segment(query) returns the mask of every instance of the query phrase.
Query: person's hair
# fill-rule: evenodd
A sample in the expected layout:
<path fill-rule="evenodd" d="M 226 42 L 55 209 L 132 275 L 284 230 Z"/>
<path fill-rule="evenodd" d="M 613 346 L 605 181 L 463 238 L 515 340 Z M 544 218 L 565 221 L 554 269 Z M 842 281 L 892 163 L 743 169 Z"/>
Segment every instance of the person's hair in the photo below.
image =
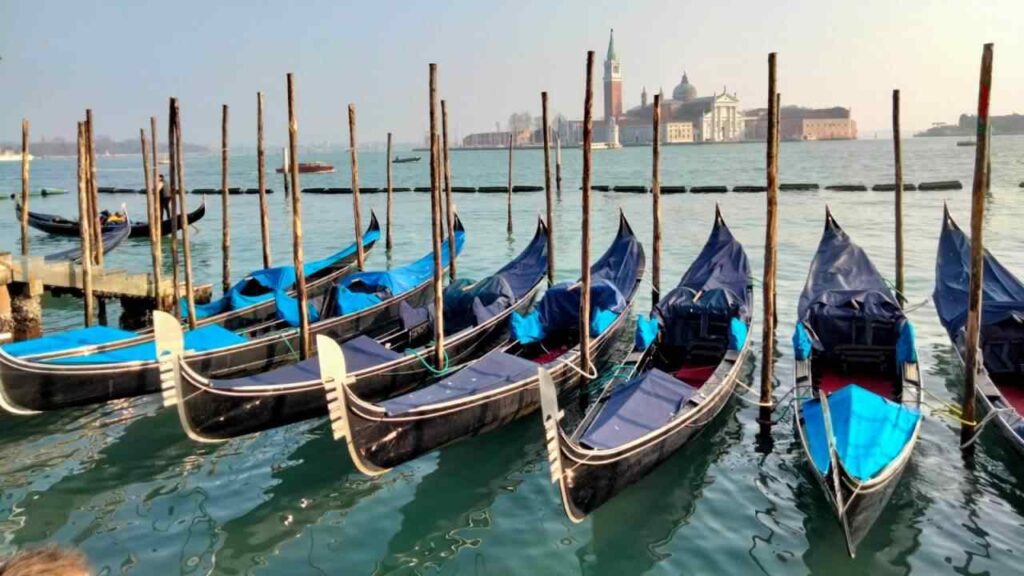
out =
<path fill-rule="evenodd" d="M 76 550 L 63 549 L 56 546 L 47 546 L 42 548 L 20 551 L 9 558 L 0 562 L 0 576 L 89 576 L 91 572 L 84 555 Z"/>
<path fill-rule="evenodd" d="M 159 180 L 164 180 L 164 176 L 163 174 L 159 174 L 158 177 Z"/>

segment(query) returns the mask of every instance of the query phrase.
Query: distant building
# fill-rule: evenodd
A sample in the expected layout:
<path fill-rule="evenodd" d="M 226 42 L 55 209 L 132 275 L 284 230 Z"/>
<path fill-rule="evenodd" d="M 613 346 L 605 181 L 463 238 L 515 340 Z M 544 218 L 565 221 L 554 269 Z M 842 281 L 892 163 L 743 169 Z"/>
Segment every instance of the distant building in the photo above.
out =
<path fill-rule="evenodd" d="M 845 140 L 857 138 L 857 126 L 849 108 L 837 107 L 818 109 L 805 108 L 796 106 L 785 106 L 781 108 L 779 125 L 781 140 Z M 745 139 L 750 140 L 764 140 L 767 136 L 767 108 L 745 111 Z"/>
<path fill-rule="evenodd" d="M 973 136 L 977 130 L 977 119 L 976 115 L 961 114 L 957 125 L 952 125 L 941 123 L 937 123 L 927 130 L 914 135 L 916 136 Z M 999 116 L 990 116 L 992 134 L 1024 134 L 1024 115 L 1014 114 Z"/>
<path fill-rule="evenodd" d="M 462 147 L 473 148 L 484 148 L 507 147 L 510 135 L 510 131 L 496 131 L 492 132 L 472 133 L 463 138 Z M 522 129 L 515 132 L 513 140 L 515 146 L 522 146 L 531 144 L 532 130 L 528 129 Z"/>
<path fill-rule="evenodd" d="M 744 128 L 744 116 L 739 110 L 739 100 L 737 94 L 729 94 L 723 87 L 723 92 L 699 98 L 697 90 L 689 81 L 688 75 L 684 73 L 679 84 L 674 88 L 671 99 L 661 99 L 661 141 L 667 143 L 704 142 L 725 142 L 742 140 Z M 652 126 L 653 102 L 649 103 L 645 87 L 641 94 L 641 105 L 628 111 L 619 121 L 621 142 L 625 144 L 650 144 L 652 140 Z"/>

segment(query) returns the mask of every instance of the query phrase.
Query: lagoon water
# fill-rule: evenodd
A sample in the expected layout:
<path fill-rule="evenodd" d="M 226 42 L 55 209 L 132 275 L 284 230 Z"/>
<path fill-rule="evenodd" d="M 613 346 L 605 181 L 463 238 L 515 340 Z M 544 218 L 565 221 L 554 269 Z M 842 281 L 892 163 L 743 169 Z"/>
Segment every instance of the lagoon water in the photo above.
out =
<path fill-rule="evenodd" d="M 99 574 L 849 574 L 1016 574 L 1024 556 L 1024 463 L 994 429 L 983 432 L 973 464 L 960 459 L 958 427 L 929 410 L 915 454 L 888 507 L 853 559 L 847 557 L 839 527 L 800 453 L 785 402 L 769 446 L 757 441 L 756 407 L 735 398 L 712 426 L 648 477 L 578 525 L 568 522 L 549 477 L 539 418 L 533 416 L 491 434 L 453 445 L 373 480 L 358 474 L 321 419 L 218 445 L 195 445 L 181 433 L 175 412 L 160 410 L 158 398 L 141 398 L 23 419 L 0 415 L 0 555 L 43 542 L 58 542 L 83 549 Z M 797 299 L 822 228 L 825 205 L 888 277 L 894 276 L 892 193 L 844 193 L 823 191 L 780 194 L 777 397 L 791 388 L 791 345 Z M 969 190 L 905 193 L 906 289 L 917 330 L 926 388 L 943 401 L 956 401 L 963 377 L 931 302 L 936 248 L 944 200 L 964 227 L 969 223 Z M 755 275 L 760 278 L 764 239 L 764 194 L 668 195 L 664 197 L 663 285 L 672 286 L 696 254 L 709 232 L 716 201 L 750 256 Z M 454 197 L 468 234 L 459 274 L 478 278 L 494 270 L 528 243 L 545 202 L 542 192 L 514 196 L 515 237 L 505 236 L 505 195 L 459 194 Z M 781 182 L 883 183 L 892 181 L 891 141 L 864 140 L 848 142 L 783 143 L 780 158 Z M 1012 270 L 1024 275 L 1024 188 L 1024 137 L 994 138 L 993 178 L 986 222 L 986 246 Z M 664 148 L 662 184 L 763 184 L 764 146 L 759 143 Z M 905 181 L 959 179 L 970 188 L 974 149 L 957 147 L 951 139 L 914 139 L 904 143 Z M 302 200 L 307 258 L 315 258 L 352 241 L 351 197 L 305 195 Z M 563 150 L 563 187 L 555 217 L 558 277 L 571 280 L 578 275 L 580 150 Z M 395 194 L 395 249 L 389 260 L 382 243 L 368 258 L 370 268 L 408 262 L 429 250 L 428 194 Z M 594 192 L 592 253 L 599 254 L 612 238 L 620 208 L 650 250 L 650 196 Z M 231 196 L 232 270 L 237 275 L 260 265 L 257 197 Z M 594 152 L 594 184 L 640 184 L 650 181 L 649 148 Z M 220 284 L 220 197 L 209 197 L 207 215 L 192 236 L 196 279 Z M 456 185 L 500 185 L 506 182 L 505 152 L 453 152 L 453 174 Z M 282 264 L 290 259 L 290 215 L 278 174 L 269 175 L 274 260 Z M 100 185 L 142 187 L 140 157 L 99 158 Z M 74 159 L 38 159 L 33 163 L 32 186 L 74 189 Z M 219 187 L 219 155 L 188 155 L 185 181 L 189 187 Z M 335 174 L 302 176 L 302 186 L 349 186 L 347 153 L 341 150 L 301 158 L 335 163 Z M 80 325 L 80 301 L 46 298 L 44 323 L 48 331 Z M 132 239 L 108 257 L 106 266 L 141 271 L 149 267 L 149 245 Z M 543 183 L 541 151 L 517 151 L 514 178 L 520 184 Z M 0 200 L 0 248 L 17 251 L 18 229 L 11 200 Z M 367 152 L 359 156 L 362 186 L 383 186 L 385 155 Z M 425 161 L 395 166 L 395 186 L 425 185 L 429 166 Z M 77 198 L 72 194 L 31 200 L 35 211 L 75 215 Z M 256 186 L 255 156 L 232 157 L 231 185 Z M 101 196 L 104 209 L 126 203 L 131 215 L 145 214 L 143 196 Z M 0 163 L 0 192 L 19 190 L 19 163 Z M 31 232 L 33 253 L 53 252 L 70 242 Z M 374 209 L 384 224 L 385 195 L 364 195 L 364 212 Z M 635 311 L 649 308 L 649 273 Z M 755 357 L 746 383 L 759 386 Z M 761 330 L 751 331 L 758 351 Z"/>

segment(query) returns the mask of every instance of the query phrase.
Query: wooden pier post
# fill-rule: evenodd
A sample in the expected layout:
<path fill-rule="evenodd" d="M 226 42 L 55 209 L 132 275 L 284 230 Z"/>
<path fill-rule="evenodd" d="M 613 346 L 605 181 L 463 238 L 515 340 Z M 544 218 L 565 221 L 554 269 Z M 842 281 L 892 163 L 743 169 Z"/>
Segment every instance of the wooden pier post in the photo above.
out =
<path fill-rule="evenodd" d="M 230 274 L 230 227 L 229 204 L 229 142 L 228 138 L 229 108 L 225 103 L 222 107 L 222 139 L 221 162 L 222 175 L 221 180 L 222 210 L 222 291 L 226 293 L 231 289 Z M 183 227 L 188 227 L 187 221 L 183 221 Z M 186 213 L 182 202 L 182 214 Z"/>
<path fill-rule="evenodd" d="M 904 289 L 904 261 L 903 238 L 903 181 L 900 124 L 900 92 L 897 88 L 892 94 L 892 115 L 894 150 L 895 184 L 894 196 L 895 200 L 895 244 L 896 286 L 897 296 L 901 304 L 905 304 Z"/>
<path fill-rule="evenodd" d="M 653 237 L 652 273 L 652 305 L 657 305 L 660 297 L 661 255 L 662 242 L 661 237 L 661 201 L 660 178 L 660 94 L 655 94 L 653 102 L 652 125 L 653 132 L 652 149 L 652 201 Z"/>
<path fill-rule="evenodd" d="M 186 189 L 184 176 L 182 136 L 179 105 L 176 97 L 173 101 L 174 115 L 175 153 L 174 168 L 177 172 L 178 194 L 178 216 L 180 220 L 179 228 L 181 229 L 182 239 L 183 256 L 188 324 L 190 329 L 196 329 L 196 318 L 194 285 L 192 275 L 192 267 L 189 226 L 187 219 L 186 200 Z"/>
<path fill-rule="evenodd" d="M 160 266 L 161 262 L 156 241 L 160 234 L 160 221 L 158 213 L 158 201 L 155 183 L 151 176 L 149 150 L 145 130 L 140 128 L 140 143 L 142 156 L 147 205 L 147 220 L 149 227 L 149 237 L 151 245 L 151 258 L 153 270 L 153 299 L 159 309 Z M 154 162 L 158 161 L 154 157 Z"/>
<path fill-rule="evenodd" d="M 590 247 L 590 228 L 592 149 L 593 107 L 593 75 L 594 51 L 588 51 L 587 55 L 583 131 L 582 190 L 581 245 L 581 270 L 580 327 L 580 369 L 584 374 L 591 375 L 593 368 L 590 349 L 590 294 L 591 278 L 589 257 Z M 586 388 L 585 382 L 582 388 Z"/>
<path fill-rule="evenodd" d="M 82 251 L 81 268 L 83 276 L 84 325 L 89 328 L 93 324 L 93 298 L 91 249 L 93 220 L 89 217 L 89 164 L 88 160 L 89 148 L 86 142 L 88 133 L 86 124 L 78 123 L 78 183 L 81 253 Z"/>
<path fill-rule="evenodd" d="M 301 359 L 307 359 L 311 353 L 308 310 L 307 305 L 308 299 L 304 273 L 303 236 L 301 218 L 301 196 L 299 184 L 299 173 L 297 141 L 297 123 L 293 73 L 287 73 L 287 99 L 289 123 L 289 154 L 286 158 L 291 185 L 294 192 L 292 196 L 293 258 L 293 263 L 295 268 L 300 324 L 300 353 Z M 361 238 L 361 232 L 357 231 L 357 238 Z"/>
<path fill-rule="evenodd" d="M 984 251 L 983 232 L 985 200 L 989 187 L 990 106 L 993 60 L 993 43 L 984 44 L 979 86 L 976 138 L 976 151 L 971 206 L 971 268 L 965 348 L 965 372 L 962 417 L 961 442 L 966 443 L 974 437 L 976 413 L 975 407 L 976 382 L 983 360 L 980 356 L 980 333 L 984 263 Z"/>
<path fill-rule="evenodd" d="M 777 175 L 778 167 L 779 125 L 777 117 L 779 113 L 776 74 L 776 53 L 769 53 L 768 66 L 768 126 L 766 163 L 767 197 L 767 219 L 764 262 L 762 336 L 761 388 L 760 392 L 761 414 L 762 423 L 770 422 L 773 384 L 775 321 L 776 316 L 775 301 L 777 241 L 777 217 L 778 186 Z"/>
<path fill-rule="evenodd" d="M 178 252 L 178 239 L 179 223 L 177 215 L 178 207 L 178 185 L 177 181 L 175 139 L 174 119 L 175 111 L 175 98 L 170 98 L 169 103 L 168 132 L 169 181 L 170 199 L 170 208 L 171 236 L 170 249 L 172 269 L 173 299 L 173 310 L 176 318 L 181 318 L 180 300 L 181 300 L 179 275 L 180 271 Z"/>
<path fill-rule="evenodd" d="M 102 268 L 104 260 L 102 234 L 102 227 L 99 222 L 100 212 L 99 208 L 98 189 L 96 178 L 97 169 L 95 160 L 94 133 L 92 110 L 87 108 L 86 113 L 88 184 L 88 190 L 90 205 L 90 225 L 93 235 L 91 244 L 93 252 L 94 263 Z M 101 299 L 99 304 L 101 309 L 101 315 L 105 315 L 104 305 Z"/>
<path fill-rule="evenodd" d="M 451 170 L 450 153 L 448 135 L 448 124 L 447 105 L 445 100 L 441 100 L 442 124 L 443 164 L 445 208 L 444 213 L 447 226 L 447 234 L 449 249 L 449 274 L 450 280 L 454 281 L 456 277 L 456 243 L 454 234 L 455 210 L 452 197 Z"/>
<path fill-rule="evenodd" d="M 433 286 L 435 315 L 434 348 L 436 366 L 439 371 L 446 368 L 444 347 L 443 304 L 443 283 L 441 235 L 442 231 L 440 201 L 440 184 L 441 184 L 439 151 L 439 137 L 437 111 L 437 89 L 436 85 L 437 69 L 436 63 L 429 63 L 429 116 L 431 143 L 431 210 L 432 240 L 434 260 L 433 275 Z"/>
<path fill-rule="evenodd" d="M 350 143 L 351 176 L 352 192 L 353 214 L 355 233 L 357 264 L 359 270 L 364 270 L 365 264 L 365 258 L 362 240 L 361 211 L 358 165 L 356 130 L 356 111 L 353 103 L 348 105 L 348 116 Z"/>
<path fill-rule="evenodd" d="M 556 190 L 559 198 L 562 190 L 562 166 L 561 157 L 560 134 L 556 133 L 555 139 L 556 143 Z"/>
<path fill-rule="evenodd" d="M 392 156 L 392 133 L 388 131 L 387 136 L 386 184 L 387 185 L 386 210 L 386 251 L 389 258 L 393 249 L 392 228 L 393 206 Z"/>
<path fill-rule="evenodd" d="M 271 265 L 270 228 L 266 189 L 266 175 L 264 129 L 263 113 L 264 109 L 264 98 L 262 92 L 257 92 L 257 152 L 259 207 L 260 214 L 262 249 L 263 267 L 268 269 Z"/>
<path fill-rule="evenodd" d="M 29 121 L 23 118 L 22 127 L 22 149 L 21 172 L 21 206 L 22 210 L 20 222 L 21 228 L 21 252 L 23 256 L 27 256 L 29 252 L 28 219 L 29 207 L 29 191 L 30 187 L 29 180 L 30 176 L 29 163 Z"/>
<path fill-rule="evenodd" d="M 513 234 L 512 207 L 513 171 L 513 145 L 514 139 L 513 128 L 510 124 L 510 132 L 508 144 L 508 178 L 507 201 L 507 233 L 510 238 Z"/>
<path fill-rule="evenodd" d="M 547 273 L 549 286 L 555 283 L 555 252 L 553 224 L 554 214 L 550 156 L 550 129 L 548 109 L 548 93 L 544 90 L 541 94 L 542 108 L 542 121 L 544 133 L 543 141 L 544 145 L 544 170 L 545 188 L 547 243 Z"/>
<path fill-rule="evenodd" d="M 164 295 L 160 293 L 159 288 L 162 282 L 162 266 L 163 262 L 162 243 L 162 217 L 160 205 L 160 194 L 157 190 L 159 175 L 159 161 L 157 141 L 157 120 L 154 115 L 150 118 L 151 130 L 151 148 L 152 168 L 151 179 L 153 190 L 153 200 L 152 213 L 149 217 L 151 224 L 151 249 L 153 260 L 153 280 L 156 287 L 154 290 L 155 308 L 162 311 L 166 310 Z M 156 229 L 152 228 L 155 222 Z"/>

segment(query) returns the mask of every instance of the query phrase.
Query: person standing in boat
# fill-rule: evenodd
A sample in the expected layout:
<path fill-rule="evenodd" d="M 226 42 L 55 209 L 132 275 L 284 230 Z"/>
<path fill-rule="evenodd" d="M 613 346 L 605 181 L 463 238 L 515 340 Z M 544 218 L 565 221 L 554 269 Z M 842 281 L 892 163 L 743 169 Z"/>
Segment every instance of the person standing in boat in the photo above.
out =
<path fill-rule="evenodd" d="M 158 177 L 157 188 L 156 188 L 159 199 L 161 215 L 162 215 L 164 219 L 171 219 L 171 192 L 169 187 L 165 186 L 164 177 L 161 173 Z"/>

